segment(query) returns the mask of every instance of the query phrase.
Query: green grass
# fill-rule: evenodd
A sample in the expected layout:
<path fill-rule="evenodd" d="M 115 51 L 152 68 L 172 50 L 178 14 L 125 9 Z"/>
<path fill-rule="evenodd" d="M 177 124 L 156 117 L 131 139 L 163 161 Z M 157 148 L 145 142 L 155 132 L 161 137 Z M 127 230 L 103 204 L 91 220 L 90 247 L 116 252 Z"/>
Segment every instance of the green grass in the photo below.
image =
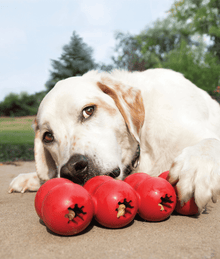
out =
<path fill-rule="evenodd" d="M 2 117 L 0 119 L 0 162 L 10 161 L 23 160 L 34 160 L 34 150 L 33 152 L 34 144 L 34 132 L 32 128 L 33 120 L 34 122 L 34 117 L 18 117 L 14 118 Z"/>
<path fill-rule="evenodd" d="M 34 160 L 34 145 L 32 144 L 12 144 L 14 145 L 6 144 L 0 144 L 0 162 L 19 161 L 21 160 L 26 161 L 30 161 Z"/>
<path fill-rule="evenodd" d="M 0 131 L 0 143 L 3 144 L 33 144 L 34 138 L 34 134 L 33 132 L 25 131 L 21 132 L 17 131 L 12 132 L 4 131 Z"/>

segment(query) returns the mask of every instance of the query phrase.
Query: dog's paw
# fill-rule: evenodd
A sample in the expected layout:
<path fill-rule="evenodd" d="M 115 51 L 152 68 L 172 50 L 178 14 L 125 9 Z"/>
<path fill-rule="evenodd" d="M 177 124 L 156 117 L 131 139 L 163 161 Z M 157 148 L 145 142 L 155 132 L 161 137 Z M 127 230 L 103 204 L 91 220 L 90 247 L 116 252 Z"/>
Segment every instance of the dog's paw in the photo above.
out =
<path fill-rule="evenodd" d="M 220 193 L 220 141 L 213 139 L 205 139 L 197 144 L 183 149 L 182 153 L 175 159 L 173 164 L 170 170 L 169 179 L 170 183 L 173 184 L 177 183 L 178 195 L 180 200 L 182 204 L 188 201 L 193 195 L 200 212 L 202 211 L 210 200 L 217 203 L 217 197 Z"/>
<path fill-rule="evenodd" d="M 33 173 L 21 174 L 20 174 L 11 181 L 9 188 L 9 193 L 16 192 L 24 193 L 26 191 L 37 191 L 40 187 L 40 180 L 38 177 L 36 172 Z"/>

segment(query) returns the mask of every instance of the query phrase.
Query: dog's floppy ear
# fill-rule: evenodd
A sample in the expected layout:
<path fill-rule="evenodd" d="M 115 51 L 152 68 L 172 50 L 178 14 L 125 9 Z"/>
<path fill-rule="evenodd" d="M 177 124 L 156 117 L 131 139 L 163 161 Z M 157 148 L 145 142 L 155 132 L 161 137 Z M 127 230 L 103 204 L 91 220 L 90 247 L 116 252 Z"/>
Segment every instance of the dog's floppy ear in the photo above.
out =
<path fill-rule="evenodd" d="M 143 126 L 144 120 L 145 115 L 143 102 L 141 94 L 141 91 L 137 89 L 123 84 L 119 82 L 115 81 L 110 78 L 106 77 L 102 77 L 100 82 L 97 83 L 98 86 L 104 93 L 109 95 L 114 101 L 116 105 L 123 117 L 128 128 L 130 132 L 136 140 L 140 143 L 139 135 L 141 127 Z"/>
<path fill-rule="evenodd" d="M 34 150 L 35 160 L 36 168 L 38 176 L 42 181 L 46 181 L 52 178 L 56 177 L 57 173 L 57 168 L 55 163 L 52 157 L 49 152 L 43 145 L 40 135 L 39 127 L 38 127 L 36 119 L 35 118 L 34 127 L 35 131 Z"/>

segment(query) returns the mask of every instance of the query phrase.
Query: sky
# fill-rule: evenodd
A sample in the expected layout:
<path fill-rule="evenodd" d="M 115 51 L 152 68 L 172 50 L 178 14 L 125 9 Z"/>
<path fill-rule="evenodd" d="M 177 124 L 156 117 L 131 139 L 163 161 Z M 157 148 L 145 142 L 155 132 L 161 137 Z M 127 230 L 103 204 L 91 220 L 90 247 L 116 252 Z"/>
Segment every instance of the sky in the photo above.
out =
<path fill-rule="evenodd" d="M 0 103 L 6 95 L 12 92 L 17 93 L 24 91 L 30 94 L 45 90 L 45 82 L 49 79 L 51 67 L 51 59 L 58 59 L 62 53 L 62 47 L 69 42 L 74 30 L 79 35 L 87 45 L 93 48 L 93 57 L 97 63 L 102 62 L 107 64 L 111 62 L 110 57 L 114 54 L 113 49 L 116 43 L 114 38 L 115 32 L 120 31 L 125 33 L 138 34 L 157 20 L 165 17 L 174 0 L 0 0 Z"/>

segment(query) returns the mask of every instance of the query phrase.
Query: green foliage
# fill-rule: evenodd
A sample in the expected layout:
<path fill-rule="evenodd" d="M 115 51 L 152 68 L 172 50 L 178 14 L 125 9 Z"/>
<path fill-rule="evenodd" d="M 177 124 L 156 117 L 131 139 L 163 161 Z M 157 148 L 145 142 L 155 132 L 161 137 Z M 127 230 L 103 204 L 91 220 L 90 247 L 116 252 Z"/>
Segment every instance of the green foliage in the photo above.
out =
<path fill-rule="evenodd" d="M 15 144 L 17 145 L 9 144 L 0 144 L 0 162 L 15 161 L 21 160 L 25 161 L 29 161 L 34 160 L 34 145 L 32 144 Z"/>
<path fill-rule="evenodd" d="M 209 36 L 213 43 L 209 46 L 209 50 L 214 55 L 218 57 L 218 61 L 220 62 L 220 0 L 182 0 L 180 1 L 175 1 L 170 10 L 171 14 L 178 22 L 182 22 L 184 24 L 188 24 L 190 31 L 191 36 L 196 33 L 205 34 Z"/>
<path fill-rule="evenodd" d="M 28 93 L 24 92 L 20 94 L 11 93 L 5 97 L 4 101 L 0 103 L 0 116 L 10 116 L 14 117 L 15 116 L 19 116 L 36 115 L 38 108 L 39 104 L 45 95 L 47 93 L 43 91 L 38 93 L 30 95 Z"/>
<path fill-rule="evenodd" d="M 30 117 L 12 118 L 6 117 L 8 118 L 0 118 L 0 162 L 10 161 L 23 160 L 34 160 L 34 132 L 31 126 L 33 123 L 34 117 Z"/>
<path fill-rule="evenodd" d="M 65 45 L 63 48 L 63 52 L 60 57 L 59 60 L 52 60 L 52 64 L 53 70 L 49 72 L 51 73 L 50 78 L 46 83 L 47 90 L 49 90 L 53 88 L 56 83 L 60 80 L 73 76 L 77 76 L 82 75 L 88 71 L 97 67 L 92 57 L 93 50 L 87 44 L 83 42 L 82 38 L 81 38 L 77 35 L 75 31 L 74 31 L 69 44 Z"/>
<path fill-rule="evenodd" d="M 220 16 L 219 14 L 220 0 L 182 0 L 180 1 L 175 1 L 170 10 L 168 17 L 162 20 L 158 20 L 150 27 L 148 27 L 138 35 L 136 37 L 141 48 L 142 58 L 145 63 L 144 67 L 150 67 L 154 68 L 159 67 L 169 68 L 182 73 L 187 78 L 193 82 L 199 87 L 213 95 L 216 88 L 220 83 L 220 38 L 218 38 L 220 34 Z M 212 41 L 210 45 L 205 44 L 204 36 L 208 37 L 209 36 Z"/>
<path fill-rule="evenodd" d="M 157 67 L 164 59 L 164 55 L 179 46 L 180 42 L 184 39 L 191 46 L 192 42 L 187 32 L 187 28 L 180 23 L 176 23 L 172 17 L 169 16 L 163 20 L 158 20 L 150 27 L 148 27 L 140 33 L 137 37 L 138 42 L 141 46 L 141 51 L 144 56 L 145 61 L 152 65 L 148 67 Z"/>
<path fill-rule="evenodd" d="M 97 65 L 97 69 L 100 69 L 98 70 L 109 72 L 114 69 L 114 65 L 112 64 L 107 64 L 101 63 Z"/>
<path fill-rule="evenodd" d="M 115 47 L 115 54 L 112 58 L 115 67 L 118 68 L 127 70 L 132 71 L 139 70 L 137 71 L 142 71 L 146 69 L 145 63 L 142 57 L 141 50 L 141 46 L 135 37 L 128 33 L 126 34 L 119 32 L 115 34 L 115 38 L 117 42 L 116 46 Z"/>
<path fill-rule="evenodd" d="M 202 43 L 197 47 L 192 48 L 188 46 L 186 42 L 183 40 L 178 48 L 171 51 L 165 56 L 163 64 L 162 64 L 164 68 L 172 69 L 178 72 L 181 72 L 184 76 L 195 84 L 202 89 L 212 94 L 213 94 L 220 81 L 219 70 L 220 72 L 220 64 L 217 63 L 217 58 L 210 53 L 204 51 L 204 47 L 206 47 Z"/>
<path fill-rule="evenodd" d="M 33 130 L 25 131 L 14 131 L 0 130 L 0 143 L 3 144 L 24 144 L 24 143 L 28 144 L 32 144 L 34 141 L 34 134 Z"/>
<path fill-rule="evenodd" d="M 105 71 L 109 71 L 115 68 L 125 69 L 131 71 L 142 71 L 146 69 L 160 67 L 169 68 L 182 73 L 193 82 L 213 95 L 215 89 L 220 83 L 219 73 L 220 57 L 220 0 L 181 0 L 175 1 L 170 10 L 167 18 L 155 21 L 152 26 L 149 26 L 138 35 L 132 35 L 128 33 L 119 32 L 115 34 L 116 43 L 114 56 L 112 58 L 113 64 L 106 65 L 102 63 L 97 65 L 92 58 L 93 51 L 74 31 L 69 43 L 63 47 L 63 52 L 58 60 L 52 60 L 52 69 L 50 77 L 46 84 L 47 91 L 53 88 L 57 81 L 64 79 L 71 76 L 78 76 L 83 74 L 92 69 L 97 69 Z M 3 102 L 0 103 L 0 116 L 23 116 L 36 114 L 40 102 L 46 93 L 46 91 L 31 95 L 25 93 L 8 95 Z M 204 43 L 204 35 L 208 36 L 213 41 L 208 45 Z M 198 40 L 198 35 L 201 35 L 200 40 Z"/>

